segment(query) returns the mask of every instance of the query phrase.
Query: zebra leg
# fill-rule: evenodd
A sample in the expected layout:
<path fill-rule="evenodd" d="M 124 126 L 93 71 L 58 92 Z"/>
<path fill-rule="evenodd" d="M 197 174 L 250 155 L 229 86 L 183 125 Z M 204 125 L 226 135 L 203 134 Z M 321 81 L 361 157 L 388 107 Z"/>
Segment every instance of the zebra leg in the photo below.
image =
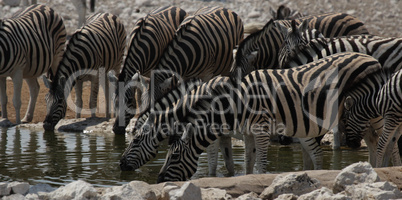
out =
<path fill-rule="evenodd" d="M 233 155 L 231 137 L 225 134 L 221 136 L 219 141 L 221 153 L 222 153 L 225 162 L 225 166 L 228 171 L 229 176 L 233 176 L 234 174 L 234 166 Z"/>
<path fill-rule="evenodd" d="M 244 133 L 243 138 L 245 145 L 245 154 L 244 158 L 245 162 L 246 174 L 251 174 L 253 173 L 256 156 L 255 141 L 254 136 L 251 134 L 245 134 Z"/>
<path fill-rule="evenodd" d="M 109 81 L 107 77 L 107 73 L 101 73 L 103 79 L 100 81 L 102 86 L 103 86 L 103 89 L 105 97 L 106 111 L 106 118 L 109 119 L 111 118 L 111 102 L 110 100 L 111 98 L 110 94 Z"/>
<path fill-rule="evenodd" d="M 303 170 L 312 170 L 314 169 L 314 165 L 312 160 L 309 154 L 306 150 L 306 149 L 302 147 L 303 164 Z"/>
<path fill-rule="evenodd" d="M 6 78 L 8 77 L 0 77 L 0 95 L 1 111 L 1 116 L 3 119 L 7 119 L 7 101 L 6 84 Z"/>
<path fill-rule="evenodd" d="M 400 137 L 400 133 L 398 131 L 401 124 L 398 120 L 400 119 L 394 119 L 394 115 L 385 115 L 384 118 L 384 123 L 383 132 L 380 136 L 377 148 L 376 167 L 387 167 L 389 163 L 389 160 L 395 145 L 397 143 L 397 139 Z"/>
<path fill-rule="evenodd" d="M 214 141 L 206 148 L 207 154 L 208 162 L 209 172 L 209 176 L 216 176 L 217 164 L 218 155 L 219 147 L 219 140 L 221 139 L 218 139 Z"/>
<path fill-rule="evenodd" d="M 101 76 L 92 76 L 91 79 L 91 87 L 90 100 L 89 105 L 91 113 L 91 117 L 96 117 L 97 101 L 99 89 L 99 77 Z"/>
<path fill-rule="evenodd" d="M 376 149 L 378 142 L 378 138 L 379 138 L 377 133 L 374 129 L 370 128 L 368 128 L 365 132 L 363 138 L 367 146 L 369 154 L 369 162 L 372 166 L 376 166 Z"/>
<path fill-rule="evenodd" d="M 392 154 L 392 162 L 393 166 L 402 166 L 402 165 L 399 149 L 398 144 L 397 142 L 394 146 Z M 399 140 L 400 136 L 399 134 L 397 141 Z M 397 131 L 400 132 L 400 129 Z"/>
<path fill-rule="evenodd" d="M 21 123 L 20 117 L 21 101 L 21 93 L 23 81 L 23 71 L 22 69 L 16 71 L 12 78 L 14 89 L 13 103 L 16 113 L 16 123 L 19 124 Z"/>
<path fill-rule="evenodd" d="M 333 140 L 332 149 L 335 150 L 340 150 L 341 137 L 341 133 L 338 128 L 338 126 L 336 126 L 332 129 L 333 135 Z M 341 123 L 340 121 L 339 123 Z"/>
<path fill-rule="evenodd" d="M 300 142 L 300 143 L 302 146 L 310 156 L 311 159 L 314 165 L 314 168 L 315 170 L 322 169 L 323 165 L 323 152 L 316 140 L 315 138 L 299 138 Z"/>
<path fill-rule="evenodd" d="M 39 92 L 40 86 L 38 82 L 38 80 L 36 77 L 34 78 L 25 79 L 28 85 L 30 94 L 30 98 L 27 110 L 25 116 L 22 120 L 22 123 L 27 123 L 32 121 L 35 107 L 37 99 Z"/>
<path fill-rule="evenodd" d="M 261 173 L 266 173 L 267 165 L 267 156 L 268 148 L 270 141 L 270 137 L 267 133 L 267 131 L 265 131 L 261 133 L 256 133 L 254 136 L 255 141 L 256 153 L 256 164 L 257 172 L 263 174 Z"/>
<path fill-rule="evenodd" d="M 75 99 L 76 97 L 76 114 L 75 118 L 80 118 L 81 116 L 81 111 L 83 107 L 82 95 L 83 81 L 84 80 L 76 80 L 75 89 L 76 95 Z"/>

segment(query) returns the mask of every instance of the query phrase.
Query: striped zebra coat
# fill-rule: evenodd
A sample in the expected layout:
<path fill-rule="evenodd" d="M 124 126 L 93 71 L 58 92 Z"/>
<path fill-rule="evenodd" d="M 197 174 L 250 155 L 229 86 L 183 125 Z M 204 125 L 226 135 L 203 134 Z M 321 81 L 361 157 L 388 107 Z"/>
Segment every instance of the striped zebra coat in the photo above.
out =
<path fill-rule="evenodd" d="M 110 81 L 116 85 L 116 90 L 114 94 L 114 104 L 116 116 L 115 122 L 113 128 L 114 133 L 119 134 L 124 134 L 126 126 L 139 108 L 139 102 L 141 98 L 139 90 L 136 98 L 134 101 L 135 91 L 132 87 L 136 84 L 130 81 L 136 72 L 148 78 L 149 78 L 151 70 L 156 67 L 165 49 L 174 36 L 177 29 L 186 16 L 187 18 L 187 13 L 182 9 L 172 6 L 165 6 L 152 11 L 144 17 L 140 18 L 136 23 L 130 35 L 130 39 L 128 51 L 121 71 L 118 78 L 113 75 L 109 74 Z M 122 90 L 122 96 L 119 96 Z M 120 105 L 123 106 L 120 110 Z"/>
<path fill-rule="evenodd" d="M 21 103 L 21 96 L 22 80 L 25 79 L 29 88 L 30 94 L 30 98 L 28 108 L 22 122 L 28 122 L 32 121 L 36 102 L 39 91 L 39 84 L 36 78 L 45 73 L 49 76 L 53 76 L 62 57 L 66 39 L 66 30 L 62 18 L 52 9 L 44 5 L 32 5 L 17 13 L 9 19 L 0 19 L 0 92 L 1 114 L 2 118 L 7 119 L 7 110 L 6 77 L 10 76 L 13 80 L 14 92 L 13 102 L 16 113 L 16 124 L 21 123 L 20 115 Z"/>
<path fill-rule="evenodd" d="M 58 122 L 65 116 L 67 107 L 67 99 L 73 86 L 75 86 L 76 94 L 76 117 L 80 117 L 82 106 L 82 82 L 91 78 L 92 82 L 91 90 L 90 109 L 92 116 L 95 116 L 97 99 L 97 95 L 99 88 L 99 82 L 104 87 L 106 103 L 106 117 L 110 117 L 109 87 L 106 73 L 111 70 L 118 71 L 121 65 L 126 45 L 126 32 L 122 23 L 117 16 L 107 13 L 100 13 L 90 16 L 87 20 L 87 24 L 75 32 L 69 41 L 65 52 L 55 75 L 52 80 L 44 79 L 45 85 L 50 89 L 46 96 L 47 108 L 47 114 L 43 125 L 44 129 L 52 131 Z"/>
<path fill-rule="evenodd" d="M 132 131 L 134 134 L 134 138 L 126 149 L 120 161 L 120 168 L 124 171 L 137 169 L 156 156 L 158 146 L 162 141 L 168 137 L 169 133 L 173 131 L 172 127 L 173 123 L 170 118 L 171 117 L 178 121 L 183 114 L 176 111 L 179 105 L 188 107 L 189 109 L 193 106 L 193 102 L 196 102 L 197 98 L 205 96 L 211 88 L 215 87 L 218 85 L 227 84 L 230 78 L 218 76 L 204 83 L 198 80 L 190 80 L 181 84 L 158 100 L 153 108 L 149 108 L 137 118 L 134 129 Z M 208 149 L 209 171 L 210 174 L 215 174 L 217 165 L 217 147 L 211 144 Z M 230 174 L 234 174 L 234 167 L 231 154 L 232 154 L 231 145 L 227 145 L 226 149 L 223 153 L 228 170 Z M 150 129 L 146 127 L 160 127 L 165 125 L 166 129 Z M 222 139 L 230 139 L 230 137 Z"/>
<path fill-rule="evenodd" d="M 177 140 L 171 147 L 167 155 L 164 166 L 161 170 L 158 181 L 169 181 L 186 180 L 194 174 L 197 168 L 197 162 L 200 155 L 210 143 L 228 132 L 233 131 L 256 137 L 255 142 L 257 153 L 266 157 L 269 140 L 269 136 L 274 132 L 279 132 L 284 135 L 302 138 L 319 136 L 326 133 L 336 125 L 343 104 L 344 94 L 349 90 L 351 85 L 356 85 L 363 79 L 370 79 L 374 74 L 381 73 L 382 68 L 378 61 L 369 56 L 356 53 L 345 53 L 327 57 L 300 67 L 282 70 L 261 70 L 255 71 L 244 77 L 239 87 L 229 86 L 220 88 L 216 87 L 209 96 L 210 98 L 201 98 L 187 115 L 181 117 L 184 124 L 191 123 L 195 128 L 195 133 L 190 137 Z M 224 124 L 224 129 L 210 127 L 222 127 Z M 266 166 L 266 160 L 262 161 Z"/>
<path fill-rule="evenodd" d="M 236 53 L 235 60 L 231 69 L 231 77 L 234 78 L 245 76 L 252 71 L 258 69 L 275 69 L 279 68 L 278 56 L 281 48 L 284 42 L 284 36 L 281 31 L 280 25 L 291 28 L 292 20 L 269 20 L 262 29 L 246 37 L 240 44 Z M 362 34 L 369 34 L 362 21 L 356 18 L 347 14 L 339 13 L 331 13 L 319 15 L 302 17 L 302 18 L 295 19 L 296 25 L 300 25 L 304 21 L 308 22 L 309 29 L 316 29 L 325 37 L 331 37 Z M 318 37 L 317 32 L 313 32 L 313 37 Z M 250 65 L 248 64 L 250 59 L 255 61 Z M 254 51 L 258 52 L 255 55 L 249 54 Z"/>
<path fill-rule="evenodd" d="M 193 78 L 200 78 L 206 81 L 217 75 L 229 75 L 230 68 L 233 61 L 233 50 L 240 42 L 243 38 L 243 23 L 239 16 L 231 10 L 219 7 L 205 7 L 198 10 L 195 14 L 188 17 L 184 20 L 177 31 L 175 36 L 172 41 L 168 46 L 161 59 L 158 65 L 153 71 L 150 86 L 148 89 L 150 97 L 144 99 L 151 100 L 156 100 L 166 93 L 167 89 L 172 78 L 176 78 L 184 81 Z M 150 102 L 143 102 L 146 109 Z M 168 81 L 167 86 L 165 83 Z"/>
<path fill-rule="evenodd" d="M 401 161 L 397 142 L 401 134 L 398 129 L 402 124 L 402 86 L 402 71 L 398 70 L 389 80 L 385 81 L 381 79 L 374 81 L 367 80 L 364 87 L 359 87 L 348 93 L 348 96 L 345 101 L 345 113 L 346 117 L 345 130 L 346 140 L 349 146 L 356 147 L 360 146 L 360 142 L 362 138 L 367 136 L 367 124 L 372 124 L 373 119 L 377 122 L 378 118 L 382 118 L 381 123 L 382 127 L 378 129 L 379 133 L 379 137 L 376 154 L 373 166 L 378 167 L 384 167 L 388 166 L 391 155 L 394 166 L 398 166 L 401 165 Z"/>

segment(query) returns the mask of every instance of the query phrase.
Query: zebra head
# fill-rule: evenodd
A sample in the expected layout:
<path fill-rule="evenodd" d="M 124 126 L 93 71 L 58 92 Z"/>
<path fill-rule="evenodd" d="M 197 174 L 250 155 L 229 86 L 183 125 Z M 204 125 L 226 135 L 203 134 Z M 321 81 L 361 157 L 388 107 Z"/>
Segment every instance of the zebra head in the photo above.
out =
<path fill-rule="evenodd" d="M 48 80 L 44 75 L 43 78 L 46 87 L 49 88 L 49 92 L 47 93 L 45 98 L 47 106 L 47 114 L 43 124 L 43 128 L 47 131 L 53 131 L 56 125 L 61 119 L 65 117 L 67 106 L 65 95 L 65 91 L 66 79 L 63 77 L 56 79 L 52 81 Z"/>
<path fill-rule="evenodd" d="M 198 163 L 198 156 L 194 157 L 194 155 L 191 147 L 194 133 L 195 133 L 195 128 L 192 123 L 188 123 L 181 137 L 170 136 L 176 138 L 170 141 L 170 147 L 167 153 L 166 157 L 165 162 L 158 176 L 157 182 L 159 183 L 169 181 L 184 181 L 190 178 L 196 171 Z M 174 127 L 179 127 L 175 125 Z"/>
<path fill-rule="evenodd" d="M 354 107 L 354 101 L 351 96 L 347 96 L 344 102 L 344 112 L 341 119 L 343 123 L 342 125 L 344 125 L 339 129 L 345 132 L 344 133 L 346 137 L 346 145 L 352 148 L 359 148 L 361 145 L 361 141 L 365 133 L 366 132 L 362 130 L 368 127 L 366 126 L 368 125 L 364 124 L 358 123 L 358 119 L 357 121 L 354 114 L 353 115 L 354 110 L 353 105 Z"/>
<path fill-rule="evenodd" d="M 115 79 L 116 83 L 118 83 L 113 99 L 115 110 L 116 115 L 115 122 L 113 126 L 113 132 L 116 134 L 124 134 L 126 126 L 127 126 L 136 113 L 141 113 L 148 104 L 144 99 L 148 99 L 148 93 L 149 79 L 141 75 L 138 70 L 134 76 L 129 78 L 124 78 L 125 74 L 120 74 L 118 79 L 111 77 L 109 79 Z M 145 106 L 141 106 L 140 102 L 145 102 Z M 124 94 L 123 96 L 119 96 L 119 94 Z"/>
<path fill-rule="evenodd" d="M 155 114 L 151 113 L 148 118 L 146 122 L 142 124 L 140 128 L 134 128 L 134 132 L 137 132 L 129 145 L 126 149 L 120 161 L 120 167 L 122 171 L 131 171 L 137 169 L 156 156 L 157 150 L 159 143 L 158 139 L 159 139 L 155 133 L 156 129 L 154 128 L 155 120 Z"/>
<path fill-rule="evenodd" d="M 315 38 L 323 38 L 323 36 L 318 30 L 314 29 L 309 29 L 309 21 L 305 20 L 299 25 L 297 25 L 295 20 L 291 20 L 291 27 L 288 27 L 280 23 L 276 23 L 276 25 L 280 30 L 284 38 L 284 40 L 278 56 L 280 68 L 284 68 L 288 61 L 289 57 L 293 57 L 299 53 L 299 50 L 304 48 L 309 42 L 311 40 Z"/>

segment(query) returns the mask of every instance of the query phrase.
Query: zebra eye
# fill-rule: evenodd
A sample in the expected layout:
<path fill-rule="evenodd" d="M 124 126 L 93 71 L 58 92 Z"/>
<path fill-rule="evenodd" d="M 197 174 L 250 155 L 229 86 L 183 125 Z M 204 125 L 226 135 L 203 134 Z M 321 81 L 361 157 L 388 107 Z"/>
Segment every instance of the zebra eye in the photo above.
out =
<path fill-rule="evenodd" d="M 179 158 L 180 154 L 178 152 L 174 152 L 173 154 L 172 152 L 172 159 L 175 159 Z"/>

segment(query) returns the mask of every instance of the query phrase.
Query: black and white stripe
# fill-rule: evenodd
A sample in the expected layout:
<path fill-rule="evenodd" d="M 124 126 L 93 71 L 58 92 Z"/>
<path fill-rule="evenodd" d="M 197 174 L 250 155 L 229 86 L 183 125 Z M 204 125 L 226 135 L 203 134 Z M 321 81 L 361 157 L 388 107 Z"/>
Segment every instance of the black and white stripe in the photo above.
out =
<path fill-rule="evenodd" d="M 205 81 L 210 79 L 215 76 L 220 75 L 228 75 L 233 61 L 233 50 L 240 42 L 243 38 L 243 23 L 239 16 L 231 10 L 220 7 L 205 7 L 198 10 L 195 14 L 188 17 L 184 20 L 177 31 L 175 36 L 163 55 L 158 66 L 153 70 L 153 74 L 151 80 L 150 95 L 150 99 L 155 100 L 159 98 L 166 92 L 164 82 L 173 76 L 180 79 L 185 80 L 192 78 L 200 78 Z"/>
<path fill-rule="evenodd" d="M 136 72 L 146 77 L 150 78 L 150 71 L 157 66 L 161 57 L 167 46 L 171 41 L 174 36 L 177 29 L 182 21 L 187 17 L 187 13 L 182 9 L 172 6 L 165 6 L 152 11 L 144 17 L 139 19 L 136 23 L 130 35 L 130 39 L 128 51 L 121 71 L 118 78 L 114 77 L 108 77 L 116 86 L 116 90 L 114 96 L 114 103 L 116 114 L 116 119 L 113 128 L 114 133 L 119 134 L 124 134 L 126 126 L 139 108 L 138 104 L 141 98 L 134 100 L 135 92 L 134 86 L 129 86 L 134 83 L 130 81 Z M 124 95 L 119 97 L 121 90 Z"/>
<path fill-rule="evenodd" d="M 14 93 L 13 103 L 16 111 L 16 123 L 21 123 L 20 115 L 22 79 L 26 79 L 30 92 L 30 98 L 28 108 L 24 118 L 21 122 L 30 122 L 33 118 L 34 109 L 39 91 L 39 84 L 36 78 L 45 73 L 49 76 L 53 76 L 62 57 L 66 39 L 66 30 L 62 18 L 52 9 L 44 5 L 32 5 L 14 15 L 8 19 L 0 19 L 0 80 L 1 110 L 2 118 L 7 119 L 7 110 L 6 77 L 10 76 L 13 79 Z"/>
<path fill-rule="evenodd" d="M 402 80 L 402 71 L 398 70 L 388 81 L 380 79 L 374 82 L 367 80 L 364 87 L 359 87 L 350 92 L 345 102 L 346 123 L 345 124 L 345 133 L 348 145 L 356 148 L 360 146 L 361 139 L 367 137 L 369 124 L 373 127 L 373 120 L 378 121 L 383 127 L 377 128 L 379 140 L 376 145 L 376 154 L 374 160 L 374 167 L 384 167 L 388 166 L 391 155 L 395 166 L 401 165 L 401 161 L 398 148 L 397 142 L 401 134 L 398 129 L 402 123 Z"/>
<path fill-rule="evenodd" d="M 76 117 L 79 117 L 82 107 L 82 82 L 90 77 L 92 80 L 90 106 L 92 116 L 95 116 L 96 106 L 96 100 L 99 87 L 98 82 L 104 85 L 106 104 L 106 117 L 110 117 L 110 109 L 108 81 L 106 77 L 106 73 L 111 70 L 117 71 L 120 69 L 126 45 L 126 32 L 122 23 L 117 16 L 107 13 L 97 13 L 88 18 L 88 23 L 74 33 L 69 41 L 65 52 L 55 75 L 51 80 L 44 79 L 45 85 L 49 88 L 49 92 L 46 96 L 47 108 L 47 114 L 43 125 L 45 130 L 53 130 L 57 123 L 65 116 L 67 107 L 67 98 L 73 86 L 75 86 L 77 100 L 76 105 L 77 113 Z"/>
<path fill-rule="evenodd" d="M 279 26 L 280 25 L 290 28 L 292 27 L 292 20 L 270 20 L 262 29 L 246 37 L 240 45 L 236 53 L 235 61 L 231 71 L 231 77 L 241 77 L 256 69 L 275 69 L 279 68 L 278 55 L 281 48 L 284 42 L 284 37 Z M 296 19 L 295 20 L 296 25 L 299 26 L 304 21 L 308 22 L 308 28 L 317 30 L 325 37 L 330 37 L 361 34 L 369 34 L 363 22 L 356 18 L 350 15 L 342 13 L 332 13 L 330 14 L 325 14 L 312 16 L 308 16 Z M 256 58 L 249 58 L 250 52 L 257 51 Z M 248 61 L 250 59 L 254 59 L 254 62 L 250 65 Z M 312 36 L 316 35 L 318 33 L 314 33 Z"/>
<path fill-rule="evenodd" d="M 209 98 L 200 98 L 191 111 L 186 112 L 184 123 L 191 123 L 195 128 L 195 134 L 189 138 L 177 140 L 175 145 L 172 145 L 158 179 L 160 181 L 170 181 L 185 180 L 191 177 L 197 168 L 198 157 L 212 141 L 231 131 L 248 135 L 254 135 L 257 157 L 264 158 L 267 154 L 269 138 L 273 131 L 272 127 L 277 127 L 280 133 L 289 136 L 303 138 L 309 138 L 323 135 L 337 125 L 345 93 L 351 89 L 351 85 L 356 85 L 364 79 L 371 79 L 374 74 L 381 73 L 382 68 L 378 61 L 367 55 L 355 53 L 344 53 L 327 57 L 312 63 L 295 68 L 280 70 L 262 70 L 254 71 L 243 78 L 240 86 L 236 88 L 232 85 L 227 85 L 223 87 L 216 87 L 209 96 Z M 210 129 L 215 124 L 220 126 L 225 125 L 226 129 Z M 262 165 L 266 165 L 266 160 L 258 160 Z"/>

